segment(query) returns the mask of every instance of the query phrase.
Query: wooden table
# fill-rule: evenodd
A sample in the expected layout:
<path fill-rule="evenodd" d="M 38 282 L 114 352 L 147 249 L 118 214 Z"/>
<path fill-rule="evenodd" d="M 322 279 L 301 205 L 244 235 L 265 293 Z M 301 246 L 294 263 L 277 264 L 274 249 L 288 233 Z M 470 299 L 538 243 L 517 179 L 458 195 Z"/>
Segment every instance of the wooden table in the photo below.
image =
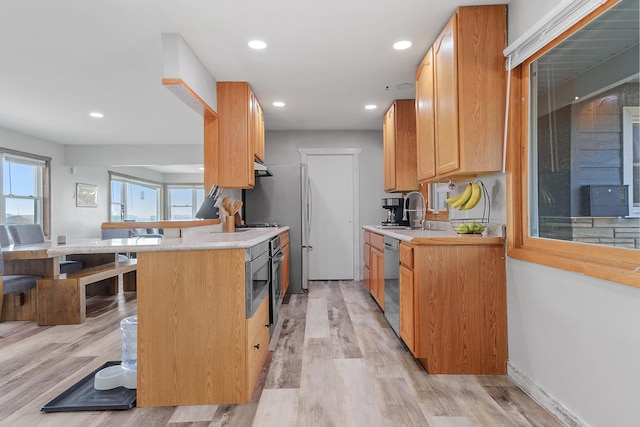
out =
<path fill-rule="evenodd" d="M 37 275 L 46 278 L 59 278 L 60 274 L 60 270 L 59 265 L 61 260 L 59 256 L 50 255 L 48 251 L 51 247 L 64 246 L 51 241 L 47 241 L 43 243 L 24 245 L 11 245 L 2 249 L 3 258 L 4 258 L 5 275 L 22 274 Z M 101 254 L 80 254 L 68 255 L 65 259 L 72 260 L 77 260 L 83 263 L 84 268 L 91 267 L 112 262 L 115 262 L 117 253 L 103 253 Z M 79 239 L 68 241 L 68 245 L 89 241 L 94 239 Z"/>
<path fill-rule="evenodd" d="M 49 251 L 52 247 L 61 246 L 54 242 L 48 241 L 43 243 L 27 245 L 12 245 L 2 249 L 4 261 L 5 275 L 15 275 L 24 274 L 41 276 L 44 280 L 38 281 L 38 287 L 27 293 L 23 293 L 13 298 L 5 298 L 2 304 L 2 312 L 0 321 L 11 320 L 37 320 L 40 325 L 68 323 L 56 313 L 46 313 L 44 307 L 49 307 L 57 312 L 51 304 L 51 299 L 60 298 L 53 295 L 57 292 L 56 282 L 61 282 L 66 276 L 60 273 L 60 256 L 50 255 Z M 81 323 L 84 319 L 84 300 L 86 296 L 99 295 L 115 295 L 118 291 L 119 278 L 115 276 L 96 281 L 82 288 L 82 295 L 77 295 L 77 310 L 70 308 L 71 312 L 81 312 L 80 316 L 74 313 L 72 323 Z M 92 253 L 90 254 L 77 254 L 67 255 L 65 259 L 81 261 L 83 265 L 83 272 L 90 268 L 117 262 L 117 253 Z M 124 291 L 135 290 L 135 270 L 123 282 Z M 88 241 L 79 239 L 68 241 L 68 245 Z M 50 319 L 63 319 L 53 321 Z"/>

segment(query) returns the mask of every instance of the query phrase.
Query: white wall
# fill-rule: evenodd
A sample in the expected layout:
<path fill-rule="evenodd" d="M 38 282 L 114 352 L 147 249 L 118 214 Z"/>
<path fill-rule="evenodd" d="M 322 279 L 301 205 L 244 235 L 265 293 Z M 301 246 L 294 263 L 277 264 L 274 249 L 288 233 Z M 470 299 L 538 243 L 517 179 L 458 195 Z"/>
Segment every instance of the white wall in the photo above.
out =
<path fill-rule="evenodd" d="M 383 181 L 382 131 L 267 131 L 266 164 L 272 163 L 285 164 L 300 164 L 300 154 L 297 148 L 362 148 L 359 158 L 360 166 L 360 224 L 378 224 L 386 218 L 386 212 L 381 206 L 381 199 L 385 197 Z"/>
<path fill-rule="evenodd" d="M 640 419 L 640 295 L 639 289 L 535 264 L 507 258 L 507 269 L 509 361 L 512 374 L 527 381 L 532 393 L 539 393 L 558 405 L 559 411 L 567 413 L 568 421 L 594 426 L 637 426 Z M 557 4 L 554 0 L 533 1 L 525 0 L 512 0 L 509 6 L 509 40 L 513 40 L 523 33 Z"/>
<path fill-rule="evenodd" d="M 202 174 L 164 174 L 140 167 L 110 166 L 115 164 L 122 165 L 148 164 L 163 165 L 175 163 L 186 164 L 202 164 L 203 146 L 95 146 L 87 145 L 75 146 L 62 144 L 0 128 L 0 147 L 2 147 L 51 158 L 51 236 L 65 234 L 69 238 L 100 238 L 100 224 L 109 220 L 109 171 L 164 183 L 203 183 Z M 94 184 L 98 186 L 98 204 L 97 208 L 76 207 L 75 196 L 76 183 Z"/>
<path fill-rule="evenodd" d="M 51 235 L 66 234 L 70 237 L 81 237 L 76 235 L 74 223 L 90 223 L 94 218 L 98 210 L 94 208 L 75 208 L 75 182 L 95 183 L 82 176 L 71 175 L 70 170 L 64 163 L 64 145 L 23 134 L 0 128 L 0 147 L 2 147 L 51 158 L 51 198 L 52 224 Z M 61 218 L 65 224 L 59 224 L 56 218 Z"/>

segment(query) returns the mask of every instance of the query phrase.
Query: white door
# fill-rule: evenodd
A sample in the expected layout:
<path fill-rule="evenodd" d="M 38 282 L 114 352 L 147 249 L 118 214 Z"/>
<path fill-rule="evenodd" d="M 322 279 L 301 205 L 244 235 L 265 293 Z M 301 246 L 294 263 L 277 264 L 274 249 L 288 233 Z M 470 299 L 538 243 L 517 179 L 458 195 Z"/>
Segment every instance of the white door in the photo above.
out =
<path fill-rule="evenodd" d="M 308 243 L 313 249 L 308 252 L 308 280 L 352 280 L 354 276 L 354 206 L 353 155 L 308 155 L 307 160 L 307 171 L 310 190 L 310 216 L 309 239 Z"/>

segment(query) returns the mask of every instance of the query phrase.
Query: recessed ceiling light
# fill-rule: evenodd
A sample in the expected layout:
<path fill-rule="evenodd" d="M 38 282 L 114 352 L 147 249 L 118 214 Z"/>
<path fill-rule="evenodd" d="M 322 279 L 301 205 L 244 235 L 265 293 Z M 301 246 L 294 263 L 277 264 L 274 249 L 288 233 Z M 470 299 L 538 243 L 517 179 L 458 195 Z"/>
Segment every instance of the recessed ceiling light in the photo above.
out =
<path fill-rule="evenodd" d="M 278 107 L 284 107 L 285 105 L 285 103 L 281 101 L 274 101 L 272 104 L 273 106 Z"/>
<path fill-rule="evenodd" d="M 364 108 L 368 110 L 373 110 L 377 108 L 377 106 L 373 104 L 368 104 L 370 105 L 366 105 Z"/>
<path fill-rule="evenodd" d="M 104 114 L 100 112 L 91 112 L 89 113 L 90 117 L 97 118 L 103 118 L 104 116 Z"/>
<path fill-rule="evenodd" d="M 401 83 L 396 86 L 397 89 L 402 90 L 409 90 L 414 88 L 416 86 L 412 83 Z"/>
<path fill-rule="evenodd" d="M 248 42 L 248 46 L 253 49 L 258 49 L 256 50 L 264 49 L 268 46 L 267 45 L 265 42 L 258 40 L 253 40 Z"/>
<path fill-rule="evenodd" d="M 405 40 L 403 41 L 399 41 L 395 43 L 394 42 L 393 48 L 397 50 L 404 50 L 409 48 L 412 44 L 410 41 Z"/>

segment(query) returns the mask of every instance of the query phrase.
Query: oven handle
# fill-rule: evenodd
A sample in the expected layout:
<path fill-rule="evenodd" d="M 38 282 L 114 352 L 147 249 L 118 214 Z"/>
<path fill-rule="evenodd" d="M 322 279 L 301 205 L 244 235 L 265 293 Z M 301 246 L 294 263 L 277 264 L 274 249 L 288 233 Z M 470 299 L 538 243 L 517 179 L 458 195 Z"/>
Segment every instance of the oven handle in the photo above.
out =
<path fill-rule="evenodd" d="M 284 259 L 284 253 L 280 252 L 279 254 L 273 257 L 273 262 L 277 262 L 279 263 L 283 261 Z"/>

